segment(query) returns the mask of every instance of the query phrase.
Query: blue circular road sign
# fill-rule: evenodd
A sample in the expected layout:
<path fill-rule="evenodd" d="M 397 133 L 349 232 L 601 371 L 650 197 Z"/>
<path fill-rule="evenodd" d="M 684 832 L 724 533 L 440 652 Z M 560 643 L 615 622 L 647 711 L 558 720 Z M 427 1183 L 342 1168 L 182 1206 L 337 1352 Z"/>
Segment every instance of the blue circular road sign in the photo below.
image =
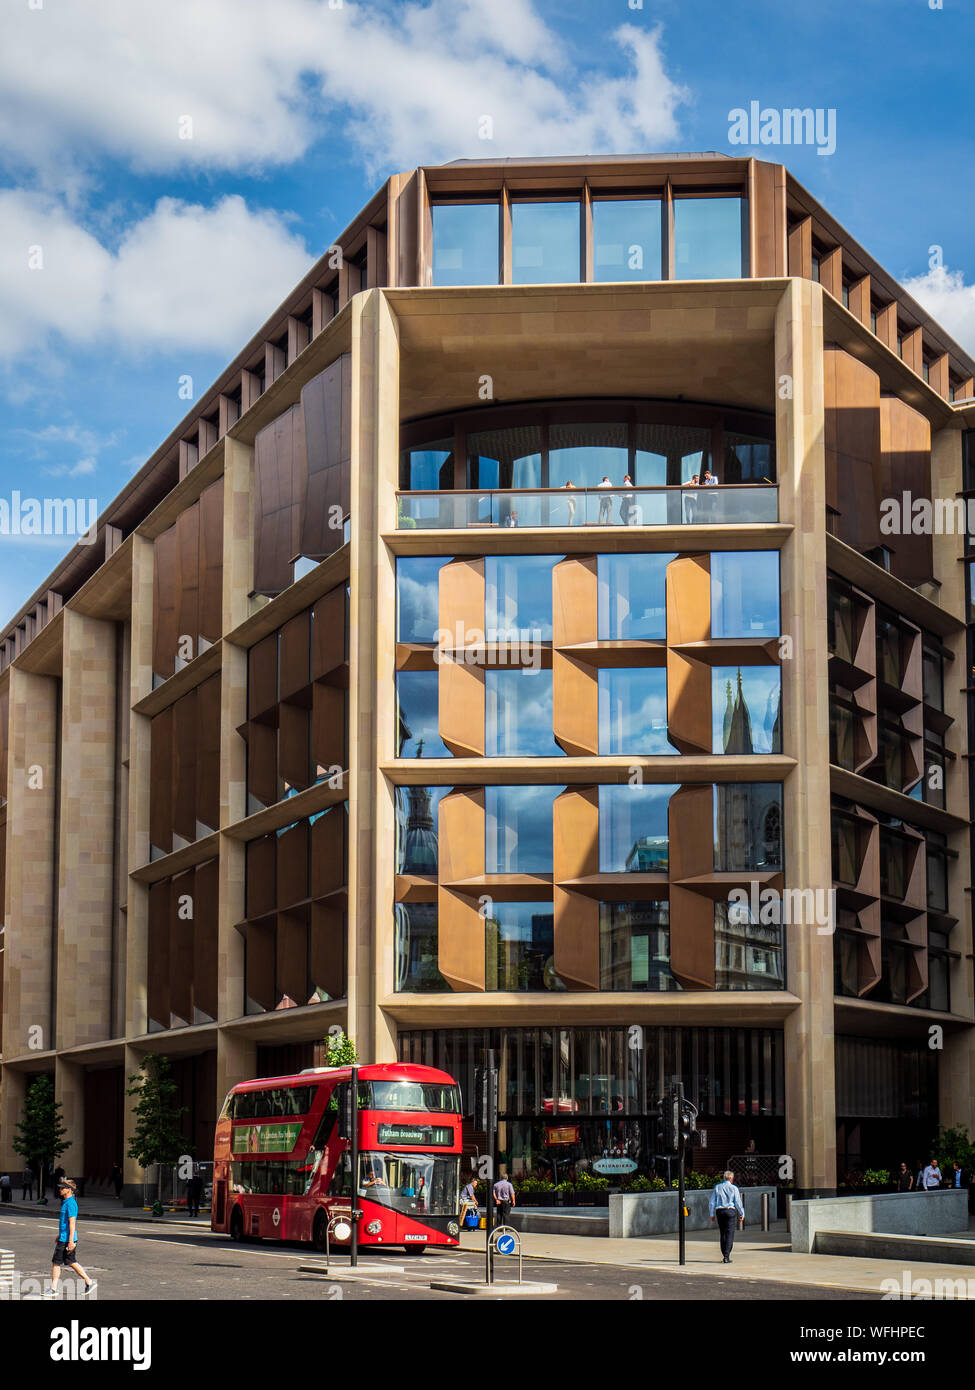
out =
<path fill-rule="evenodd" d="M 498 1253 L 505 1255 L 511 1255 L 515 1253 L 516 1245 L 516 1240 L 514 1235 L 510 1234 L 503 1234 L 497 1238 L 496 1247 Z"/>

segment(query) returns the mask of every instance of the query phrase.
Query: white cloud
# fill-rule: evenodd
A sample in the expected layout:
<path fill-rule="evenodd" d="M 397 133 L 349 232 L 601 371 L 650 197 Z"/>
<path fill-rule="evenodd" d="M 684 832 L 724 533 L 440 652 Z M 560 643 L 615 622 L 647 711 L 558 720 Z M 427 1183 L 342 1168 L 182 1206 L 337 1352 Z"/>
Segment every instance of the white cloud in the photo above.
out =
<path fill-rule="evenodd" d="M 944 266 L 935 266 L 922 276 L 903 280 L 904 287 L 941 326 L 969 353 L 975 353 L 975 285 L 966 285 L 963 272 L 951 270 Z"/>
<path fill-rule="evenodd" d="M 210 208 L 161 198 L 151 213 L 129 227 L 116 251 L 108 249 L 75 220 L 61 202 L 46 195 L 4 190 L 0 196 L 0 359 L 44 348 L 54 336 L 73 346 L 117 339 L 136 349 L 232 350 L 253 333 L 312 264 L 312 257 L 278 214 L 249 208 L 242 198 L 229 195 Z M 30 269 L 31 248 L 40 248 L 40 268 Z M 93 452 L 80 438 L 72 441 L 87 452 Z"/>
<path fill-rule="evenodd" d="M 45 468 L 44 472 L 51 476 L 58 476 L 75 477 L 93 474 L 96 469 L 96 459 L 92 456 L 88 456 L 81 459 L 74 465 L 61 464 Z"/>
<path fill-rule="evenodd" d="M 574 71 L 560 35 L 543 21 L 532 0 L 433 0 L 364 5 L 323 0 L 143 0 L 87 0 L 84 5 L 17 6 L 6 18 L 0 61 L 0 148 L 11 168 L 39 170 L 47 186 L 73 191 L 94 155 L 121 158 L 141 170 L 257 168 L 299 160 L 315 140 L 347 137 L 370 171 L 460 157 L 627 152 L 664 146 L 677 136 L 676 111 L 689 94 L 666 75 L 659 31 L 626 24 L 607 29 L 598 62 Z M 484 114 L 494 118 L 494 140 L 480 139 L 477 123 Z M 180 139 L 180 122 L 189 117 L 193 138 Z M 622 75 L 607 75 L 608 64 L 622 65 Z"/>

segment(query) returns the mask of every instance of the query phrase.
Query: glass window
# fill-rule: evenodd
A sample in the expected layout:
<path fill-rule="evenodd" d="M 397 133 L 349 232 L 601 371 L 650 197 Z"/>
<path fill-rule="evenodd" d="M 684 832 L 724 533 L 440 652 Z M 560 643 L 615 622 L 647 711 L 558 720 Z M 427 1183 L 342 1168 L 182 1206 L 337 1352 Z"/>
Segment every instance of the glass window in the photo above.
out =
<path fill-rule="evenodd" d="M 667 734 L 667 696 L 666 671 L 663 667 L 645 668 L 605 668 L 598 671 L 599 751 L 604 755 L 647 754 L 669 754 L 677 751 L 669 741 Z"/>
<path fill-rule="evenodd" d="M 394 991 L 399 992 L 429 992 L 449 990 L 450 986 L 439 972 L 437 904 L 433 903 L 396 903 L 395 908 Z"/>
<path fill-rule="evenodd" d="M 512 276 L 514 284 L 546 284 L 578 282 L 580 278 L 580 207 L 578 201 L 537 203 L 519 202 L 512 203 Z"/>
<path fill-rule="evenodd" d="M 645 554 L 598 555 L 597 560 L 598 608 L 598 640 L 664 640 L 666 636 L 666 572 L 668 563 L 677 557 L 673 554 Z"/>
<path fill-rule="evenodd" d="M 396 828 L 396 870 L 397 874 L 436 875 L 438 870 L 437 819 L 440 799 L 451 790 L 446 786 L 410 786 L 395 788 Z"/>
<path fill-rule="evenodd" d="M 387 1111 L 410 1111 L 415 1112 L 461 1114 L 461 1096 L 458 1086 L 435 1082 L 393 1081 L 374 1081 L 370 1083 L 369 1108 Z"/>
<path fill-rule="evenodd" d="M 780 631 L 779 588 L 779 556 L 777 551 L 742 551 L 738 552 L 713 552 L 711 559 L 712 638 L 776 637 Z"/>
<path fill-rule="evenodd" d="M 860 870 L 856 823 L 847 817 L 840 815 L 834 815 L 831 820 L 832 856 L 832 870 L 833 878 L 842 883 L 855 885 L 858 879 Z"/>
<path fill-rule="evenodd" d="M 554 971 L 553 908 L 551 902 L 494 902 L 490 914 L 485 920 L 486 991 L 530 991 L 564 988 Z"/>
<path fill-rule="evenodd" d="M 497 489 L 528 489 L 541 487 L 541 426 L 528 425 L 523 427 L 473 432 L 467 438 L 468 460 L 468 485 L 474 488 Z"/>
<path fill-rule="evenodd" d="M 715 906 L 715 988 L 721 990 L 782 989 L 784 985 L 782 939 L 782 928 L 780 923 L 756 921 L 746 903 L 717 902 Z"/>
<path fill-rule="evenodd" d="M 944 848 L 936 843 L 938 837 L 931 833 L 928 838 L 926 861 L 927 875 L 927 905 L 930 910 L 946 913 L 948 909 L 947 876 L 947 861 Z"/>
<path fill-rule="evenodd" d="M 781 668 L 770 666 L 744 667 L 712 667 L 712 697 L 713 753 L 744 754 L 781 753 Z"/>
<path fill-rule="evenodd" d="M 386 1151 L 361 1154 L 360 1160 L 359 1197 L 418 1219 L 430 1215 L 456 1217 L 459 1209 L 459 1175 L 460 1157 L 448 1156 L 436 1157 L 415 1153 L 394 1154 Z"/>
<path fill-rule="evenodd" d="M 595 200 L 592 207 L 593 221 L 593 277 L 595 281 L 645 281 L 665 278 L 662 268 L 661 200 L 655 199 Z"/>
<path fill-rule="evenodd" d="M 670 971 L 669 905 L 667 901 L 600 903 L 600 990 L 619 990 L 673 991 L 680 988 Z"/>
<path fill-rule="evenodd" d="M 856 771 L 856 736 L 858 721 L 851 708 L 831 695 L 829 703 L 830 763 L 850 771 Z"/>
<path fill-rule="evenodd" d="M 619 784 L 599 786 L 599 872 L 665 872 L 669 863 L 669 843 L 668 812 L 670 798 L 679 788 L 673 784 L 657 784 L 638 786 Z"/>
<path fill-rule="evenodd" d="M 908 868 L 907 864 L 908 848 L 903 836 L 881 825 L 880 834 L 880 882 L 882 895 L 903 898 L 906 889 Z"/>
<path fill-rule="evenodd" d="M 485 589 L 486 635 L 488 641 L 515 641 L 550 642 L 552 638 L 552 568 L 560 556 L 490 556 L 485 559 Z"/>
<path fill-rule="evenodd" d="M 527 667 L 510 670 L 488 670 L 485 675 L 485 749 L 487 757 L 534 756 L 564 756 L 564 751 L 555 741 L 553 732 L 552 671 Z"/>
<path fill-rule="evenodd" d="M 397 605 L 397 642 L 435 644 L 439 623 L 439 570 L 448 561 L 446 557 L 411 557 L 397 559 L 396 566 Z"/>
<path fill-rule="evenodd" d="M 552 802 L 563 786 L 490 786 L 485 789 L 485 873 L 490 874 L 535 873 L 551 873 L 553 868 L 552 831 Z"/>
<path fill-rule="evenodd" d="M 843 591 L 839 591 L 832 585 L 828 585 L 827 594 L 827 636 L 829 652 L 852 665 L 855 656 L 854 635 L 854 609 L 851 597 Z"/>
<path fill-rule="evenodd" d="M 500 206 L 496 203 L 474 204 L 437 204 L 431 208 L 433 231 L 433 284 L 438 286 L 498 284 L 500 277 Z"/>
<path fill-rule="evenodd" d="M 742 227 L 746 203 L 741 198 L 719 197 L 688 198 L 680 197 L 674 200 L 675 279 L 732 279 L 743 275 Z"/>
<path fill-rule="evenodd" d="M 944 659 L 938 651 L 926 647 L 923 652 L 923 698 L 925 703 L 938 710 L 943 710 L 943 683 Z"/>
<path fill-rule="evenodd" d="M 400 491 L 434 491 L 453 488 L 453 441 L 437 441 L 418 448 L 405 449 L 401 455 L 400 474 Z"/>
<path fill-rule="evenodd" d="M 607 422 L 598 424 L 555 423 L 550 428 L 549 483 L 550 488 L 562 488 L 570 481 L 576 488 L 597 487 L 606 477 L 619 486 L 627 474 L 629 466 L 627 427 L 624 423 Z"/>
<path fill-rule="evenodd" d="M 714 869 L 719 872 L 780 871 L 783 866 L 782 821 L 782 786 L 777 783 L 734 783 L 715 785 L 715 842 Z"/>
<path fill-rule="evenodd" d="M 845 932 L 838 932 L 834 939 L 834 990 L 836 994 L 855 997 L 859 994 L 859 945 L 855 936 Z"/>
<path fill-rule="evenodd" d="M 397 756 L 405 758 L 438 757 L 452 756 L 450 752 L 439 736 L 438 670 L 399 672 L 396 677 L 397 707 Z"/>
<path fill-rule="evenodd" d="M 741 483 L 764 483 L 771 484 L 775 482 L 775 468 L 774 445 L 770 440 L 742 434 L 724 432 L 724 473 L 720 481 L 726 484 Z"/>

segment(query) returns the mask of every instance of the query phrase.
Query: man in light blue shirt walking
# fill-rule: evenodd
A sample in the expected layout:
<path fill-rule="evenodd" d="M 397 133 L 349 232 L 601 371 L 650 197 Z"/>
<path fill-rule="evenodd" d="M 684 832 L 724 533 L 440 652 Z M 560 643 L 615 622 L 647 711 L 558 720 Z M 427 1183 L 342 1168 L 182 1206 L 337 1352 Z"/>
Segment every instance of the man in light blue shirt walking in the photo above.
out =
<path fill-rule="evenodd" d="M 744 1222 L 744 1208 L 740 1190 L 734 1183 L 734 1172 L 729 1170 L 724 1172 L 722 1181 L 713 1188 L 709 1200 L 710 1216 L 712 1223 L 717 1219 L 720 1235 L 720 1247 L 724 1263 L 730 1263 L 734 1240 L 736 1219 L 743 1228 Z"/>

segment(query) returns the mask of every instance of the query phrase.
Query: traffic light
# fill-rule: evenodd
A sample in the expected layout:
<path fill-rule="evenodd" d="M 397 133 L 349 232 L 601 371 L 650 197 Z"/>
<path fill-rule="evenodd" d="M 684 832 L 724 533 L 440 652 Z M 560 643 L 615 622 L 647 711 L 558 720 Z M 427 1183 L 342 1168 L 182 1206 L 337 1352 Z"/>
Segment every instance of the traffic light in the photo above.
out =
<path fill-rule="evenodd" d="M 669 1094 L 659 1099 L 657 1107 L 657 1136 L 658 1152 L 665 1153 L 678 1152 L 678 1104 L 676 1095 Z"/>
<path fill-rule="evenodd" d="M 682 1141 L 685 1147 L 693 1147 L 699 1143 L 699 1137 L 697 1132 L 696 1121 L 698 1112 L 696 1107 L 690 1102 L 686 1100 L 682 1102 L 680 1124 Z"/>

